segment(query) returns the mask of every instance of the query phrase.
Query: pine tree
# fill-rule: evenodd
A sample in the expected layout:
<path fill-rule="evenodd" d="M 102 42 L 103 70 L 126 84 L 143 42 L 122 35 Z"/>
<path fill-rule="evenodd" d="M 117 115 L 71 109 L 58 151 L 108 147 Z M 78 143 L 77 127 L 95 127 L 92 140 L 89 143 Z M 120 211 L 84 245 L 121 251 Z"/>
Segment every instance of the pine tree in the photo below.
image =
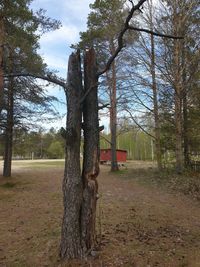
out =
<path fill-rule="evenodd" d="M 1 46 L 3 49 L 3 64 L 0 71 L 6 78 L 1 80 L 0 87 L 1 85 L 1 111 L 0 109 L 1 123 L 5 118 L 5 142 L 4 165 L 4 176 L 11 176 L 12 142 L 13 129 L 15 121 L 14 118 L 15 105 L 20 103 L 15 103 L 19 96 L 22 98 L 20 102 L 21 108 L 24 101 L 28 101 L 36 104 L 39 101 L 47 106 L 45 103 L 48 99 L 45 95 L 43 90 L 37 85 L 33 79 L 24 77 L 22 78 L 11 76 L 8 74 L 27 72 L 37 74 L 45 73 L 46 67 L 41 58 L 38 54 L 37 50 L 39 47 L 38 41 L 41 33 L 58 27 L 59 23 L 46 17 L 42 9 L 35 13 L 30 9 L 30 5 L 31 1 L 23 0 L 14 1 L 6 0 L 2 2 L 1 15 L 1 32 Z M 23 88 L 28 88 L 27 94 L 23 95 L 22 92 Z M 22 114 L 22 120 L 25 115 L 26 114 Z M 1 52 L 0 54 L 0 61 L 1 59 Z M 3 92 L 3 98 L 2 95 L 2 90 Z"/>
<path fill-rule="evenodd" d="M 160 21 L 160 26 L 169 32 L 171 32 L 175 35 L 184 36 L 184 40 L 172 40 L 167 42 L 166 40 L 162 41 L 162 53 L 160 62 L 162 65 L 160 69 L 162 70 L 162 77 L 173 90 L 173 95 L 174 113 L 173 119 L 175 127 L 175 144 L 176 166 L 177 172 L 182 172 L 184 165 L 184 157 L 186 165 L 189 159 L 188 135 L 189 131 L 188 126 L 188 102 L 192 84 L 197 70 L 198 72 L 198 65 L 194 57 L 192 59 L 191 54 L 195 53 L 198 49 L 199 27 L 199 13 L 197 1 L 191 0 L 182 0 L 180 1 L 165 1 L 166 5 L 164 7 L 164 14 Z M 195 69 L 192 65 L 196 65 Z"/>
<path fill-rule="evenodd" d="M 93 46 L 96 49 L 98 57 L 98 62 L 100 67 L 104 65 L 110 55 L 113 55 L 116 49 L 116 42 L 118 35 L 119 30 L 123 23 L 123 19 L 126 15 L 126 11 L 124 7 L 125 0 L 113 0 L 111 1 L 104 0 L 100 1 L 96 1 L 89 6 L 92 10 L 88 17 L 88 30 L 81 33 L 81 41 L 79 45 L 81 47 Z M 117 140 L 117 87 L 118 79 L 117 75 L 118 69 L 118 60 L 112 63 L 110 70 L 106 72 L 105 79 L 105 86 L 107 90 L 106 95 L 108 95 L 110 106 L 109 108 L 110 122 L 111 142 L 110 142 L 112 154 L 111 161 L 111 170 L 114 171 L 118 170 L 117 158 L 116 154 L 117 144 L 116 140 Z"/>

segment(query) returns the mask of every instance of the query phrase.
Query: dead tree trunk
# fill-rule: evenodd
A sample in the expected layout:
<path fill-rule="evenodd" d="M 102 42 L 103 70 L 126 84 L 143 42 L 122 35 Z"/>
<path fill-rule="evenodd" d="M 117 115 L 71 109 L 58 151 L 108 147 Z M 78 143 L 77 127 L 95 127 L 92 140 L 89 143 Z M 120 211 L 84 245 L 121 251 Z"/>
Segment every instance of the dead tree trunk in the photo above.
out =
<path fill-rule="evenodd" d="M 63 193 L 64 213 L 63 218 L 61 240 L 60 251 L 60 255 L 62 259 L 82 258 L 81 231 L 81 209 L 83 197 L 83 187 L 81 175 L 80 160 L 80 152 L 81 130 L 81 123 L 82 115 L 80 103 L 80 100 L 82 92 L 82 82 L 81 65 L 80 54 L 79 53 L 73 54 L 69 58 L 67 86 L 67 119 L 66 142 L 66 153 L 65 168 L 63 184 Z"/>
<path fill-rule="evenodd" d="M 98 98 L 97 93 L 98 81 L 95 51 L 92 49 L 85 53 L 84 66 L 84 91 L 82 85 L 81 63 L 79 53 L 71 55 L 69 59 L 67 87 L 67 119 L 66 142 L 66 157 L 65 170 L 63 184 L 63 193 L 64 211 L 62 227 L 60 253 L 61 259 L 69 259 L 82 258 L 95 247 L 96 241 L 95 230 L 96 208 L 98 185 L 96 179 L 99 172 L 99 131 L 98 108 Z M 84 153 L 82 174 L 81 176 L 80 159 L 81 126 L 83 127 L 84 133 Z M 83 103 L 81 97 L 86 93 Z M 82 110 L 83 112 L 83 123 L 81 122 L 82 118 Z"/>
<path fill-rule="evenodd" d="M 98 188 L 98 184 L 96 179 L 99 173 L 99 130 L 98 107 L 98 94 L 97 92 L 98 84 L 96 58 L 94 48 L 85 53 L 84 64 L 84 78 L 85 92 L 90 91 L 85 100 L 83 104 L 83 119 L 84 141 L 84 149 L 83 170 L 82 174 L 84 190 L 83 191 L 83 200 L 81 220 L 82 240 L 82 245 L 85 252 L 93 249 L 96 243 L 95 227 L 96 211 L 96 205 Z"/>

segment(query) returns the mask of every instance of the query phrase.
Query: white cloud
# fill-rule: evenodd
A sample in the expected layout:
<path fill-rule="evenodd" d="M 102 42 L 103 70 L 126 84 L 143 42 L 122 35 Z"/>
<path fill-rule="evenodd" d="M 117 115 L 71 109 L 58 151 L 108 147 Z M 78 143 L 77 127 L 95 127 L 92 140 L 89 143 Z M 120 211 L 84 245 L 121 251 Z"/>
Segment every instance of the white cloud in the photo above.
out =
<path fill-rule="evenodd" d="M 58 75 L 66 79 L 67 73 L 68 57 L 71 52 L 70 45 L 78 42 L 79 38 L 79 32 L 85 30 L 87 26 L 87 16 L 89 12 L 89 4 L 95 1 L 93 0 L 34 0 L 31 5 L 34 10 L 38 10 L 40 8 L 47 10 L 46 15 L 52 18 L 58 19 L 62 23 L 62 27 L 55 31 L 49 32 L 43 35 L 40 40 L 40 50 L 39 52 L 47 64 L 49 68 L 58 70 Z M 65 101 L 65 97 L 64 92 L 57 87 L 52 85 L 47 90 L 48 94 L 56 96 L 62 101 Z M 65 127 L 66 123 L 66 117 L 48 125 L 48 128 L 52 127 L 60 128 L 61 126 Z M 65 112 L 66 106 L 61 104 L 55 104 L 57 109 L 63 114 Z"/>
<path fill-rule="evenodd" d="M 63 56 L 62 58 L 55 55 L 47 54 L 43 55 L 43 57 L 45 62 L 48 66 L 48 67 L 56 69 L 63 70 L 66 74 L 67 70 L 67 55 L 65 55 L 63 59 Z"/>
<path fill-rule="evenodd" d="M 68 0 L 63 2 L 63 5 L 67 13 L 73 15 L 75 18 L 76 16 L 77 21 L 81 19 L 81 20 L 85 20 L 87 17 L 89 10 L 89 4 L 94 2 L 94 0 Z"/>
<path fill-rule="evenodd" d="M 69 45 L 70 44 L 75 42 L 78 41 L 79 35 L 79 29 L 74 25 L 64 25 L 59 29 L 52 32 L 49 32 L 43 35 L 40 40 L 41 46 L 43 46 L 47 44 L 58 43 L 64 42 Z"/>
<path fill-rule="evenodd" d="M 59 75 L 66 77 L 67 62 L 69 54 L 71 53 L 70 49 L 70 45 L 79 42 L 79 32 L 86 29 L 87 16 L 89 12 L 89 4 L 95 1 L 91 0 L 34 0 L 32 6 L 36 10 L 42 8 L 47 10 L 47 16 L 60 20 L 62 24 L 61 28 L 55 31 L 49 32 L 43 35 L 40 40 L 40 52 L 45 61 L 50 68 L 59 70 Z"/>

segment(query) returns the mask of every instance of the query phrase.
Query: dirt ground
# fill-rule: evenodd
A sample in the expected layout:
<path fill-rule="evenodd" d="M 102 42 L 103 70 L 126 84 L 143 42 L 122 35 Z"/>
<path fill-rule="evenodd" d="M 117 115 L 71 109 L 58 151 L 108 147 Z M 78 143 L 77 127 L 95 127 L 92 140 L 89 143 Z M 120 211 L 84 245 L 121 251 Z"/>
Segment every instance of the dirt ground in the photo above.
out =
<path fill-rule="evenodd" d="M 182 267 L 186 266 L 193 267 L 200 266 L 200 202 L 179 193 L 171 192 L 162 187 L 154 186 L 147 183 L 141 183 L 142 176 L 150 177 L 154 174 L 151 164 L 140 162 L 132 162 L 128 167 L 115 174 L 109 172 L 109 166 L 102 166 L 99 178 L 99 197 L 97 212 L 97 227 L 98 239 L 101 244 L 97 251 L 93 252 L 93 256 L 80 263 L 79 266 L 98 267 L 116 266 L 135 267 Z M 13 267 L 37 267 L 48 266 L 52 267 L 65 266 L 77 266 L 78 262 L 66 265 L 59 262 L 58 253 L 62 215 L 62 199 L 61 186 L 63 174 L 63 162 L 42 162 L 14 163 L 13 177 L 7 180 L 0 177 L 0 266 Z"/>

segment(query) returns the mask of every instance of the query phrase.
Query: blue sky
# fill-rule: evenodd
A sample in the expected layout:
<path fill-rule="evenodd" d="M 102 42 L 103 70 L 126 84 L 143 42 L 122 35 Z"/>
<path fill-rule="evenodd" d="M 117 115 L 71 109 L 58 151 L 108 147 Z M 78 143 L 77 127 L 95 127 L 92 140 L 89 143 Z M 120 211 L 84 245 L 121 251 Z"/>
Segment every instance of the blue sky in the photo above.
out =
<path fill-rule="evenodd" d="M 41 48 L 40 52 L 44 58 L 49 67 L 57 69 L 62 77 L 66 77 L 66 71 L 67 61 L 68 57 L 71 52 L 70 46 L 72 43 L 76 43 L 79 39 L 79 32 L 86 30 L 87 16 L 89 12 L 89 4 L 93 2 L 92 0 L 34 0 L 31 7 L 35 10 L 42 8 L 46 11 L 47 16 L 61 21 L 62 27 L 58 30 L 44 34 L 40 40 Z"/>
<path fill-rule="evenodd" d="M 41 8 L 46 10 L 46 15 L 52 18 L 57 19 L 62 23 L 62 27 L 58 30 L 44 34 L 40 40 L 40 50 L 39 52 L 47 64 L 49 68 L 57 70 L 60 77 L 66 78 L 68 57 L 72 51 L 70 48 L 71 44 L 78 42 L 79 38 L 79 32 L 86 30 L 87 24 L 87 17 L 90 11 L 89 8 L 89 4 L 95 2 L 92 0 L 34 0 L 31 5 L 32 10 L 37 10 Z M 56 95 L 60 99 L 65 101 L 65 96 L 62 90 L 54 87 L 51 87 L 48 89 L 51 94 Z M 58 121 L 51 125 L 59 129 L 61 126 L 65 126 L 65 118 Z M 59 105 L 57 107 L 58 111 L 64 112 L 66 107 Z"/>

